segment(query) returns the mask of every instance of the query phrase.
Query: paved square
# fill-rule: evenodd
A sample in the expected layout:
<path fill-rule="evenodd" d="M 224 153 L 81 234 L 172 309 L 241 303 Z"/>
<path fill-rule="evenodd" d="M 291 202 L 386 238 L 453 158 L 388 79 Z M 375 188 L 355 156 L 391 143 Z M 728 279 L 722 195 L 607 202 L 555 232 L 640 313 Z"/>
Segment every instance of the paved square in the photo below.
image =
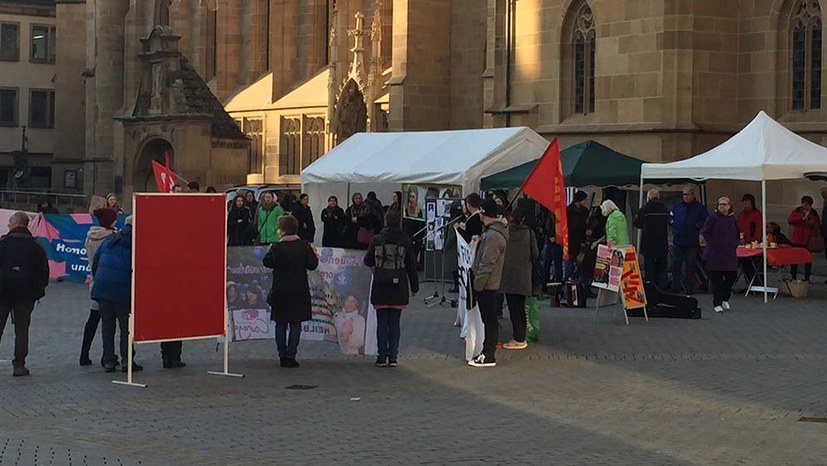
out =
<path fill-rule="evenodd" d="M 765 307 L 758 297 L 734 299 L 732 312 L 714 316 L 709 310 L 709 296 L 700 296 L 705 308 L 704 320 L 634 319 L 629 327 L 607 309 L 594 324 L 591 310 L 542 309 L 542 341 L 521 352 L 499 351 L 497 369 L 471 369 L 462 362 L 463 347 L 452 325 L 455 311 L 447 307 L 426 309 L 420 302 L 403 314 L 401 366 L 397 369 L 375 369 L 369 357 L 342 357 L 334 344 L 301 343 L 298 370 L 279 369 L 272 342 L 237 343 L 231 346 L 231 370 L 246 374 L 244 380 L 207 376 L 206 371 L 220 369 L 221 357 L 214 342 L 188 342 L 184 346 L 185 369 L 171 372 L 162 370 L 158 345 L 138 345 L 138 359 L 146 368 L 135 380 L 150 385 L 146 390 L 113 385 L 100 366 L 78 367 L 78 351 L 87 309 L 87 289 L 77 284 L 55 283 L 33 317 L 29 378 L 11 378 L 12 331 L 8 329 L 0 344 L 0 465 L 204 465 L 381 464 L 769 464 L 827 464 L 827 423 L 801 422 L 800 418 L 827 418 L 827 287 L 818 285 L 811 300 L 781 298 Z M 100 340 L 96 338 L 92 359 L 100 359 Z M 504 338 L 511 336 L 508 318 L 502 321 Z M 292 385 L 316 386 L 309 390 L 287 390 Z"/>

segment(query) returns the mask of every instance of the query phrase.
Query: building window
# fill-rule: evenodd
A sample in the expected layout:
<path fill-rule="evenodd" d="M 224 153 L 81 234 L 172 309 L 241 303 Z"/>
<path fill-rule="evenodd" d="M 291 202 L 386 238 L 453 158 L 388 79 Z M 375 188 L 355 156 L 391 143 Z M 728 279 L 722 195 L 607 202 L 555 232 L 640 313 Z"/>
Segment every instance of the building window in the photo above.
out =
<path fill-rule="evenodd" d="M 251 138 L 251 142 L 250 165 L 249 169 L 250 173 L 263 173 L 264 158 L 263 143 L 263 123 L 261 119 L 253 119 L 243 118 L 243 131 L 247 136 Z"/>
<path fill-rule="evenodd" d="M 791 33 L 791 108 L 795 111 L 802 111 L 820 109 L 821 104 L 822 52 L 822 26 L 820 6 L 818 0 L 795 0 L 790 27 Z"/>
<path fill-rule="evenodd" d="M 304 140 L 302 163 L 302 169 L 306 168 L 325 153 L 325 121 L 323 117 L 311 117 L 306 119 L 306 128 Z"/>
<path fill-rule="evenodd" d="M 282 131 L 280 157 L 280 175 L 299 175 L 301 167 L 301 119 L 297 118 L 284 118 L 282 121 Z"/>
<path fill-rule="evenodd" d="M 207 35 L 205 57 L 205 75 L 206 81 L 212 80 L 216 75 L 217 51 L 217 10 L 212 10 L 207 12 Z"/>
<path fill-rule="evenodd" d="M 0 26 L 0 61 L 19 61 L 19 25 L 11 23 L 2 23 Z"/>
<path fill-rule="evenodd" d="M 31 62 L 55 64 L 56 54 L 56 28 L 43 25 L 33 25 L 31 31 Z"/>
<path fill-rule="evenodd" d="M 33 128 L 54 128 L 54 108 L 55 94 L 53 90 L 36 90 L 32 89 L 30 93 L 29 120 L 29 126 Z"/>
<path fill-rule="evenodd" d="M 0 126 L 18 126 L 18 93 L 17 89 L 4 88 L 0 88 Z"/>
<path fill-rule="evenodd" d="M 572 38 L 573 52 L 574 90 L 574 114 L 587 114 L 595 112 L 595 62 L 596 34 L 593 14 L 588 4 L 584 2 L 577 13 L 575 18 Z"/>

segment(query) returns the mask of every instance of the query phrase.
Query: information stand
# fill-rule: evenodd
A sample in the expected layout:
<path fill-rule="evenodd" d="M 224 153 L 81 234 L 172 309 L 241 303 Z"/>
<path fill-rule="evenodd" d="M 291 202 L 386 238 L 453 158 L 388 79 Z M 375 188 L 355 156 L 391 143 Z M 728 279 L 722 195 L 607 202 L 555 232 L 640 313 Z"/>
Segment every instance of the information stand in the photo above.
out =
<path fill-rule="evenodd" d="M 632 309 L 643 308 L 645 318 L 648 322 L 647 304 L 644 287 L 636 251 L 634 247 L 628 246 L 611 247 L 599 244 L 592 286 L 598 288 L 598 295 L 593 321 L 597 321 L 601 301 L 606 292 L 619 293 L 627 326 L 629 322 L 628 310 Z"/>
<path fill-rule="evenodd" d="M 226 280 L 226 200 L 222 194 L 155 193 L 133 195 L 132 289 L 132 305 L 129 323 L 129 337 L 126 381 L 112 381 L 117 384 L 141 387 L 147 386 L 133 382 L 133 344 L 218 338 L 224 337 L 224 360 L 223 371 L 208 374 L 243 377 L 229 372 L 229 326 L 225 292 Z M 184 266 L 192 272 L 183 272 Z"/>

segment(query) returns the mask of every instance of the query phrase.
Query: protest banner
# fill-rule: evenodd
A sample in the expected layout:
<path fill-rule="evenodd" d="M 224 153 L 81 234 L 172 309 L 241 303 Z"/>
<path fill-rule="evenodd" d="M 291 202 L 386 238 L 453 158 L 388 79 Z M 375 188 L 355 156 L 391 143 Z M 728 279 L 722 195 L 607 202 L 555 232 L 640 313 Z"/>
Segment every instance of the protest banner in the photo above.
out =
<path fill-rule="evenodd" d="M 459 287 L 458 310 L 457 322 L 461 327 L 460 338 L 465 338 L 465 357 L 467 362 L 482 352 L 484 337 L 484 327 L 479 308 L 474 297 L 472 278 L 472 271 L 476 250 L 476 242 L 468 243 L 457 230 Z"/>
<path fill-rule="evenodd" d="M 364 252 L 334 248 L 321 248 L 318 269 L 308 273 L 312 306 L 312 320 L 303 323 L 301 340 L 324 341 L 338 344 L 343 353 L 351 355 L 372 352 L 375 345 L 370 342 L 375 339 L 376 323 L 369 315 L 369 302 L 372 273 L 364 264 Z M 273 323 L 270 319 L 270 309 L 265 299 L 272 285 L 272 271 L 261 264 L 267 247 L 230 247 L 228 251 L 227 276 L 228 280 L 226 290 L 234 341 L 245 341 L 274 338 Z"/>
<path fill-rule="evenodd" d="M 97 225 L 97 222 L 91 214 L 83 213 L 79 214 L 29 214 L 38 215 L 39 221 L 35 222 L 36 228 L 34 234 L 46 251 L 50 268 L 50 279 L 61 279 L 78 283 L 88 283 L 91 272 L 91 268 L 85 247 L 86 238 L 91 227 Z M 122 228 L 126 215 L 120 214 L 116 223 L 116 228 Z"/>

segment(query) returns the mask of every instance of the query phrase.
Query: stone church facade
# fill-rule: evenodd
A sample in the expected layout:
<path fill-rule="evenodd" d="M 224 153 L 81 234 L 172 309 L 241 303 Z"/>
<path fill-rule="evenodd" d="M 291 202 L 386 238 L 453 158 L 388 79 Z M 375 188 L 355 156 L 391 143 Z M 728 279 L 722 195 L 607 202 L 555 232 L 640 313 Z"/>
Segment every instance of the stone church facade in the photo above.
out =
<path fill-rule="evenodd" d="M 143 45 L 159 23 L 169 27 L 161 33 L 181 37 L 174 44 L 248 137 L 250 157 L 241 164 L 251 180 L 295 184 L 301 169 L 355 132 L 437 130 L 526 125 L 548 137 L 558 136 L 563 147 L 589 139 L 652 162 L 685 158 L 715 146 L 744 126 L 760 109 L 814 141 L 827 144 L 827 115 L 822 107 L 823 87 L 822 6 L 819 0 L 205 0 L 135 0 L 120 2 L 86 1 L 82 10 L 96 25 L 86 28 L 87 60 L 102 64 L 86 82 L 86 158 L 114 158 L 110 175 L 119 173 L 118 164 L 135 167 L 135 148 L 112 128 L 129 125 L 123 110 L 140 98 Z M 799 194 L 800 184 L 778 183 L 786 204 Z M 217 166 L 232 158 L 216 158 Z"/>

